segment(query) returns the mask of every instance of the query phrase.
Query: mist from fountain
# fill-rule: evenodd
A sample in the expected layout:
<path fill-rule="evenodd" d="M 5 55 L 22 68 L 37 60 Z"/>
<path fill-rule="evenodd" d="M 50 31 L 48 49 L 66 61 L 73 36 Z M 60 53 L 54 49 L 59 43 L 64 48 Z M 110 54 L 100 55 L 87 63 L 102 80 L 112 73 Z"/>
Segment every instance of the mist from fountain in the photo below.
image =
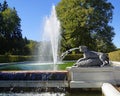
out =
<path fill-rule="evenodd" d="M 55 64 L 57 64 L 59 57 L 58 59 L 58 54 L 60 46 L 60 36 L 61 38 L 60 33 L 60 23 L 57 17 L 56 13 L 55 6 L 52 6 L 52 10 L 50 16 L 47 16 L 45 20 L 43 34 L 42 39 L 42 43 L 40 45 L 40 53 L 39 51 L 40 56 L 39 61 L 42 62 L 53 62 L 54 66 L 54 70 L 56 69 L 55 66 Z"/>

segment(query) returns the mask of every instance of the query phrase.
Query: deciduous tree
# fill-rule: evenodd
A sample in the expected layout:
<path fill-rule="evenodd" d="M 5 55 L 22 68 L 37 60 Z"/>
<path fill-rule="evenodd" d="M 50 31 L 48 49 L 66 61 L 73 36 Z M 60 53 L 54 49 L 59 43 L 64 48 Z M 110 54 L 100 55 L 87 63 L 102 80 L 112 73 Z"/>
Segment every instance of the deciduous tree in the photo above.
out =
<path fill-rule="evenodd" d="M 113 43 L 112 44 L 112 40 L 115 34 L 113 29 L 114 28 L 110 26 L 109 23 L 112 19 L 113 10 L 114 8 L 112 4 L 106 0 L 61 0 L 57 6 L 56 7 L 58 18 L 59 18 L 61 22 L 62 32 L 62 50 L 66 50 L 71 48 L 72 47 L 77 47 L 81 45 L 85 45 L 92 49 L 99 51 L 102 51 L 107 52 L 113 50 L 114 50 L 115 47 Z"/>

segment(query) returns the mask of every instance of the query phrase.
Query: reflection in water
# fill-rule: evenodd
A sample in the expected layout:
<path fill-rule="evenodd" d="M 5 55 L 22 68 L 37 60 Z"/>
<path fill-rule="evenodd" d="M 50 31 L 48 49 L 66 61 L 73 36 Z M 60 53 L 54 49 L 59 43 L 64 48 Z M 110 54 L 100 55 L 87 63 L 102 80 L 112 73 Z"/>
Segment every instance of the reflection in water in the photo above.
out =
<path fill-rule="evenodd" d="M 11 63 L 0 65 L 0 70 L 53 70 L 53 66 L 55 66 L 51 63 L 44 63 L 46 64 L 42 63 L 34 62 L 35 63 L 30 62 L 26 62 L 22 63 L 18 62 L 20 63 L 12 63 L 14 64 Z"/>
<path fill-rule="evenodd" d="M 63 96 L 102 96 L 102 92 L 100 91 L 83 91 L 79 92 L 75 92 L 71 93 L 67 93 Z"/>
<path fill-rule="evenodd" d="M 54 93 L 47 92 L 43 93 L 0 93 L 0 96 L 102 96 L 101 92 L 86 92 L 82 93 L 84 92 L 80 93 L 60 93 L 58 92 Z"/>
<path fill-rule="evenodd" d="M 95 90 L 93 91 L 89 90 L 85 91 L 81 89 L 76 90 L 72 90 L 72 92 L 70 91 L 69 93 L 67 89 L 66 91 L 65 88 L 51 88 L 53 89 L 45 88 L 21 88 L 23 89 L 15 88 L 11 88 L 9 89 L 2 90 L 1 88 L 0 92 L 0 96 L 102 96 L 102 92 L 100 90 L 96 90 L 95 92 Z"/>
<path fill-rule="evenodd" d="M 65 94 L 63 93 L 51 93 L 47 92 L 45 93 L 40 93 L 42 94 L 38 93 L 7 93 L 9 94 L 5 93 L 1 93 L 0 96 L 65 96 Z"/>

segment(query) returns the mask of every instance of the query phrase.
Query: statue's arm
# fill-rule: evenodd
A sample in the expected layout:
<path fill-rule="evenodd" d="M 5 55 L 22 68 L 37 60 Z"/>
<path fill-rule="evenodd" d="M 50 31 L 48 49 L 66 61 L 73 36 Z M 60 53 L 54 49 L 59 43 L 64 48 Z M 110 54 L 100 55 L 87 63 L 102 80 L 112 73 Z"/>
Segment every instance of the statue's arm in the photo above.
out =
<path fill-rule="evenodd" d="M 60 57 L 61 59 L 65 59 L 63 58 L 71 52 L 77 49 L 80 49 L 78 48 L 74 48 L 70 49 L 66 51 L 63 53 L 62 54 Z"/>

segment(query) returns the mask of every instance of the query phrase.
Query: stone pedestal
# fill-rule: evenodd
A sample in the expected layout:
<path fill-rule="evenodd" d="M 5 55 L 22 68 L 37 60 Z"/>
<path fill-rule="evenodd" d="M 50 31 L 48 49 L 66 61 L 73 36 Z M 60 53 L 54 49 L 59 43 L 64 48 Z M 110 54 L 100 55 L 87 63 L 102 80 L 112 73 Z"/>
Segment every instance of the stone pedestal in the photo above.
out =
<path fill-rule="evenodd" d="M 81 67 L 68 67 L 67 69 L 69 73 L 70 88 L 101 88 L 102 84 L 105 83 L 110 83 L 114 85 L 119 85 L 120 83 L 120 67 L 118 66 L 114 66 L 112 67 L 83 67 L 85 68 Z"/>

